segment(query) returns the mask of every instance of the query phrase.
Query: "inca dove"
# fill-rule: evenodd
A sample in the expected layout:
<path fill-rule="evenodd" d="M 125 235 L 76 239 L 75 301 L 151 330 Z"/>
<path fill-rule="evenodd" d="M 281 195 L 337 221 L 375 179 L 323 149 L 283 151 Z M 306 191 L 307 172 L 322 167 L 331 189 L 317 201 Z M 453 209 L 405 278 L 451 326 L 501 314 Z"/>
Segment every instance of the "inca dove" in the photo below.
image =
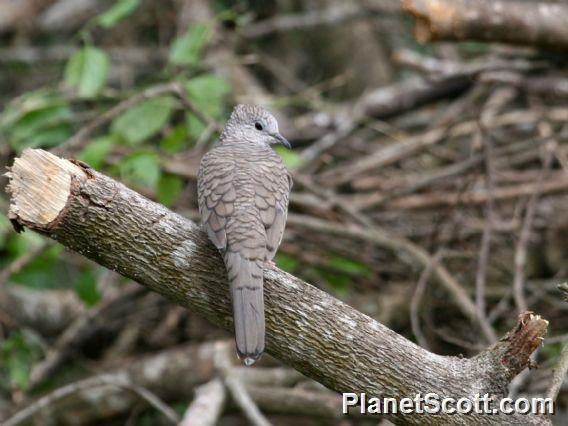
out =
<path fill-rule="evenodd" d="M 204 227 L 210 239 L 223 254 L 231 289 L 236 343 L 238 355 L 249 366 L 259 359 L 264 349 L 265 330 L 263 288 L 263 270 L 265 263 L 272 260 L 281 241 L 286 221 L 289 195 L 292 185 L 292 180 L 281 159 L 271 148 L 270 144 L 279 143 L 290 148 L 289 142 L 279 134 L 278 125 L 273 115 L 258 106 L 248 105 L 238 105 L 233 111 L 222 132 L 217 146 L 206 154 L 201 161 L 198 177 L 198 197 L 199 209 Z"/>

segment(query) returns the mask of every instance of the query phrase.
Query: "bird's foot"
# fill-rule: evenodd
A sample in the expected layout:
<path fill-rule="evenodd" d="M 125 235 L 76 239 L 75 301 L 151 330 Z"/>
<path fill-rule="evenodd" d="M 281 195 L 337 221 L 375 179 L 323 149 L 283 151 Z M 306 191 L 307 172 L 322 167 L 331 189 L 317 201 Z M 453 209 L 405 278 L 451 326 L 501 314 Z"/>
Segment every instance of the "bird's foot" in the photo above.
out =
<path fill-rule="evenodd" d="M 276 267 L 276 265 L 274 261 L 272 260 L 268 260 L 266 261 L 265 262 L 265 266 L 266 268 L 275 269 Z"/>

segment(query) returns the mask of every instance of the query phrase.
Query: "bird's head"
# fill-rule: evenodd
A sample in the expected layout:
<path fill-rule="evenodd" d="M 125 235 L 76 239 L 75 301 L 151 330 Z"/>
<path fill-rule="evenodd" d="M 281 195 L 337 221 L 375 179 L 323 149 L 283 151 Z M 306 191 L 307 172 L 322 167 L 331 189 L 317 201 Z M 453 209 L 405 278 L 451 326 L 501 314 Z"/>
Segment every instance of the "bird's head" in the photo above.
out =
<path fill-rule="evenodd" d="M 278 124 L 275 117 L 272 114 L 261 107 L 254 105 L 239 104 L 233 110 L 230 117 L 223 130 L 221 137 L 222 140 L 226 138 L 243 140 L 248 142 L 267 146 L 273 144 L 280 144 L 290 149 L 291 145 L 279 132 Z"/>

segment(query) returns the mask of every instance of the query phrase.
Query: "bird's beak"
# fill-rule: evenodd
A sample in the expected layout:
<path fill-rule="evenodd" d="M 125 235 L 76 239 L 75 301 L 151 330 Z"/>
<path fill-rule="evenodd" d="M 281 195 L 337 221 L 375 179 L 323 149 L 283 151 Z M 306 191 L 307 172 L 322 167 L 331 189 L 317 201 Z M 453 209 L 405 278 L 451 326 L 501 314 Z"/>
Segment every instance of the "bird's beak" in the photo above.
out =
<path fill-rule="evenodd" d="M 277 142 L 289 149 L 291 149 L 291 145 L 289 141 L 282 136 L 282 135 L 278 133 L 275 133 L 271 135 Z"/>

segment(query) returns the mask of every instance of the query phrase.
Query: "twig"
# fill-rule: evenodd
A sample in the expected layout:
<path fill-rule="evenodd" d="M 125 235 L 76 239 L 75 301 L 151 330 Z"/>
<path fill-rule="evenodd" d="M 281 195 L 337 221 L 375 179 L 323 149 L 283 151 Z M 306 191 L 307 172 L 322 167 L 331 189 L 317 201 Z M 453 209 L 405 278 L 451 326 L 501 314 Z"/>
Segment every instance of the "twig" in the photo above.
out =
<path fill-rule="evenodd" d="M 442 252 L 440 251 L 433 256 L 433 263 L 424 268 L 417 282 L 416 287 L 411 300 L 410 307 L 410 318 L 412 331 L 418 342 L 424 348 L 428 349 L 428 343 L 421 330 L 418 311 L 419 306 L 425 290 L 426 286 L 434 268 L 435 263 L 439 262 L 442 256 Z"/>
<path fill-rule="evenodd" d="M 215 352 L 215 364 L 222 378 L 223 382 L 230 393 L 233 399 L 241 409 L 253 426 L 271 426 L 271 424 L 260 411 L 254 401 L 249 394 L 245 387 L 240 381 L 237 375 L 232 370 L 232 365 L 226 350 L 223 348 Z"/>
<path fill-rule="evenodd" d="M 485 287 L 486 283 L 486 275 L 488 258 L 490 250 L 494 214 L 493 209 L 493 197 L 494 179 L 492 161 L 492 143 L 489 135 L 482 136 L 481 132 L 477 134 L 485 141 L 484 150 L 487 187 L 488 197 L 485 209 L 485 218 L 480 247 L 479 251 L 478 264 L 475 283 L 476 294 L 475 298 L 478 317 L 486 317 Z"/>
<path fill-rule="evenodd" d="M 441 78 L 445 76 L 467 76 L 473 78 L 482 73 L 505 70 L 522 72 L 531 70 L 535 68 L 543 68 L 547 66 L 547 62 L 543 62 L 530 61 L 526 59 L 502 59 L 494 54 L 490 54 L 465 64 L 456 60 L 440 59 L 435 57 L 423 55 L 413 50 L 404 48 L 396 51 L 393 56 L 393 60 L 402 65 L 411 67 L 420 71 L 428 73 L 430 78 Z"/>
<path fill-rule="evenodd" d="M 491 125 L 500 110 L 516 96 L 516 90 L 506 87 L 496 91 L 490 96 L 485 105 L 480 116 L 480 129 L 477 134 L 478 138 L 482 140 L 484 145 L 484 153 L 486 177 L 486 182 L 487 202 L 485 208 L 485 221 L 479 254 L 478 268 L 475 281 L 477 314 L 480 318 L 484 318 L 483 325 L 489 324 L 486 313 L 485 291 L 486 281 L 487 265 L 490 249 L 494 218 L 494 200 L 493 196 L 495 185 L 493 158 L 494 154 L 492 137 L 485 129 Z"/>
<path fill-rule="evenodd" d="M 223 383 L 219 378 L 215 378 L 205 384 L 196 388 L 195 393 L 195 397 L 187 409 L 182 420 L 178 426 L 215 426 L 218 422 L 219 418 L 222 414 L 225 403 L 226 393 Z"/>
<path fill-rule="evenodd" d="M 181 101 L 184 107 L 197 117 L 200 121 L 208 127 L 212 127 L 214 131 L 221 131 L 221 125 L 218 123 L 194 104 L 189 98 L 185 89 L 181 83 L 177 82 L 173 82 L 168 84 L 172 93 L 176 94 Z"/>
<path fill-rule="evenodd" d="M 168 94 L 176 95 L 187 109 L 196 115 L 198 119 L 208 126 L 213 124 L 218 130 L 219 126 L 210 117 L 205 114 L 189 100 L 181 83 L 173 81 L 169 83 L 157 85 L 149 88 L 117 104 L 80 129 L 76 134 L 52 151 L 56 154 L 77 149 L 99 128 L 103 126 L 124 112 L 136 105 L 144 101 L 160 96 Z"/>
<path fill-rule="evenodd" d="M 452 295 L 464 314 L 479 323 L 480 326 L 487 339 L 492 342 L 496 341 L 496 336 L 493 329 L 484 316 L 479 316 L 473 303 L 455 278 L 426 251 L 405 238 L 393 235 L 375 225 L 372 221 L 357 211 L 351 206 L 343 202 L 328 191 L 322 190 L 313 184 L 309 179 L 302 175 L 296 173 L 295 180 L 300 182 L 304 186 L 319 196 L 337 206 L 355 220 L 359 224 L 368 229 L 367 235 L 372 242 L 390 248 L 399 256 L 401 251 L 406 252 L 421 263 L 423 268 L 433 268 L 438 279 Z M 316 223 L 317 219 L 311 219 L 312 224 Z M 333 224 L 331 227 L 335 228 Z"/>
<path fill-rule="evenodd" d="M 36 66 L 38 62 L 60 62 L 65 61 L 80 49 L 75 45 L 63 45 L 13 45 L 9 47 L 0 47 L 0 63 L 9 63 L 18 62 Z M 133 66 L 146 66 L 149 61 L 161 63 L 166 62 L 168 55 L 168 50 L 164 48 L 158 48 L 157 46 L 147 47 L 142 47 L 134 45 L 128 45 L 130 46 L 118 47 L 105 46 L 105 51 L 110 57 L 112 61 L 120 63 L 126 63 Z"/>
<path fill-rule="evenodd" d="M 477 191 L 459 192 L 446 192 L 438 191 L 425 194 L 408 195 L 391 201 L 384 205 L 384 209 L 389 210 L 407 210 L 430 209 L 442 206 L 472 206 L 486 204 L 489 195 L 486 190 L 475 190 Z M 519 197 L 533 194 L 536 189 L 537 183 L 533 182 L 528 182 L 520 185 L 509 185 L 495 188 L 493 192 L 493 197 L 494 201 L 504 201 L 513 200 Z M 549 194 L 563 192 L 568 189 L 568 177 L 560 176 L 558 179 L 542 182 L 540 189 L 540 194 Z M 381 202 L 382 198 L 378 197 L 375 199 L 368 197 L 355 196 L 351 197 L 343 196 L 344 201 L 351 204 L 358 210 L 364 210 L 371 209 L 377 202 Z"/>
<path fill-rule="evenodd" d="M 46 239 L 39 244 L 32 248 L 21 256 L 14 260 L 7 266 L 0 271 L 0 285 L 5 285 L 10 276 L 20 271 L 45 251 L 54 245 Z"/>
<path fill-rule="evenodd" d="M 304 14 L 293 14 L 281 15 L 262 21 L 250 23 L 239 32 L 244 38 L 255 38 L 279 32 L 304 29 L 322 25 L 333 25 L 343 23 L 350 20 L 364 17 L 369 13 L 356 4 L 344 3 L 340 3 L 335 7 L 330 7 L 326 9 L 303 13 Z"/>
<path fill-rule="evenodd" d="M 384 118 L 398 114 L 439 99 L 445 98 L 462 92 L 472 85 L 468 78 L 456 78 L 450 77 L 437 82 L 430 82 L 420 78 L 410 79 L 402 83 L 398 83 L 372 90 L 366 93 L 354 102 L 340 106 L 324 120 L 319 119 L 321 113 L 301 118 L 309 123 L 310 130 L 315 130 L 315 136 L 318 140 L 302 153 L 304 161 L 311 163 L 320 155 L 333 147 L 342 140 L 363 122 L 366 117 Z M 318 125 L 319 121 L 325 121 L 328 125 Z"/>
<path fill-rule="evenodd" d="M 554 149 L 552 145 L 547 147 L 543 164 L 543 170 L 534 188 L 534 191 L 530 197 L 527 206 L 519 238 L 516 246 L 514 258 L 514 278 L 513 282 L 514 298 L 517 310 L 519 313 L 527 310 L 527 305 L 524 293 L 525 267 L 527 252 L 527 248 L 530 237 L 532 225 L 535 215 L 539 197 L 543 188 L 544 178 L 550 169 L 553 157 L 553 153 Z"/>
<path fill-rule="evenodd" d="M 289 214 L 288 223 L 296 226 L 327 233 L 331 235 L 358 239 L 368 241 L 391 250 L 405 262 L 410 262 L 413 267 L 416 260 L 424 269 L 434 264 L 433 271 L 437 279 L 452 296 L 457 305 L 466 316 L 476 322 L 482 322 L 486 320 L 477 316 L 475 305 L 471 300 L 468 294 L 444 266 L 435 262 L 430 254 L 407 239 L 394 235 L 375 225 L 368 229 L 350 227 L 340 224 L 335 224 L 302 215 Z M 490 325 L 481 326 L 483 332 L 490 341 L 496 338 Z M 411 259 L 406 258 L 405 254 L 410 255 Z"/>
<path fill-rule="evenodd" d="M 154 394 L 146 389 L 131 384 L 128 380 L 116 375 L 104 375 L 75 382 L 57 389 L 18 412 L 1 424 L 4 426 L 15 426 L 25 422 L 38 412 L 46 408 L 55 402 L 59 400 L 86 389 L 97 387 L 111 386 L 131 390 L 145 400 L 160 412 L 173 424 L 177 424 L 179 420 L 177 413 L 168 406 Z"/>
<path fill-rule="evenodd" d="M 325 152 L 329 150 L 339 142 L 351 134 L 357 126 L 359 121 L 363 118 L 362 111 L 360 110 L 356 110 L 351 114 L 347 114 L 340 120 L 338 129 L 331 133 L 326 134 L 303 151 L 300 156 L 302 161 L 301 169 L 305 171 L 310 169 L 317 158 L 318 158 Z"/>
<path fill-rule="evenodd" d="M 396 163 L 411 155 L 415 155 L 423 150 L 440 143 L 445 138 L 454 138 L 469 135 L 479 131 L 479 119 L 460 122 L 450 126 L 443 122 L 424 133 L 410 135 L 403 141 L 398 140 L 394 143 L 381 148 L 370 154 L 347 164 L 336 167 L 319 175 L 318 179 L 327 186 L 335 186 L 347 183 L 356 176 L 362 173 Z M 568 122 L 568 108 L 558 107 L 551 107 L 539 114 L 532 109 L 511 111 L 497 117 L 486 127 L 486 131 L 506 126 L 525 125 L 537 122 L 543 119 L 556 122 Z M 371 206 L 373 201 L 364 203 Z"/>
<path fill-rule="evenodd" d="M 367 0 L 363 2 L 346 3 L 332 3 L 332 6 L 320 10 L 294 14 L 280 14 L 272 18 L 250 23 L 238 33 L 245 38 L 255 38 L 281 32 L 306 29 L 324 25 L 334 25 L 343 24 L 356 19 L 366 18 L 373 14 L 383 14 L 396 13 L 401 11 L 398 1 L 386 0 Z"/>
<path fill-rule="evenodd" d="M 119 293 L 113 298 L 103 302 L 93 309 L 87 311 L 81 316 L 75 319 L 58 338 L 51 348 L 48 351 L 44 360 L 33 366 L 30 374 L 29 389 L 33 389 L 46 380 L 54 370 L 60 366 L 69 356 L 73 349 L 91 335 L 94 329 L 105 318 L 105 314 L 110 310 L 114 308 L 124 306 L 124 301 L 133 299 L 144 291 L 137 286 L 131 286 Z"/>
<path fill-rule="evenodd" d="M 566 377 L 568 370 L 568 340 L 564 344 L 564 345 L 556 366 L 554 370 L 550 385 L 546 393 L 546 397 L 556 400 L 559 393 L 561 387 Z"/>
<path fill-rule="evenodd" d="M 199 137 L 195 143 L 195 148 L 198 149 L 202 148 L 209 140 L 215 132 L 219 130 L 219 125 L 215 123 L 210 123 L 212 124 L 208 124 L 204 131 L 201 133 Z"/>
<path fill-rule="evenodd" d="M 159 412 L 163 414 L 170 422 L 176 425 L 179 423 L 180 419 L 176 411 L 171 408 L 158 397 L 147 389 L 142 387 L 130 384 L 123 386 L 123 387 L 134 392 L 144 399 L 153 407 Z"/>

